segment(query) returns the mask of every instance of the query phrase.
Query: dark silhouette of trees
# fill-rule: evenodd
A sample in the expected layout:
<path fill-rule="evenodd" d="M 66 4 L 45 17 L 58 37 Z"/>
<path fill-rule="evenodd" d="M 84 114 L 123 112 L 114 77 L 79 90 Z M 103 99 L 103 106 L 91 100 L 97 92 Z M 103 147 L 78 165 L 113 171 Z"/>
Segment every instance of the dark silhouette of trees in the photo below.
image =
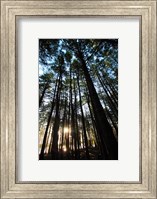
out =
<path fill-rule="evenodd" d="M 40 39 L 39 42 L 39 122 L 39 159 L 42 160 L 51 159 L 55 160 L 59 159 L 63 159 L 87 160 L 91 159 L 116 160 L 118 159 L 118 40 L 114 39 L 45 39 Z"/>

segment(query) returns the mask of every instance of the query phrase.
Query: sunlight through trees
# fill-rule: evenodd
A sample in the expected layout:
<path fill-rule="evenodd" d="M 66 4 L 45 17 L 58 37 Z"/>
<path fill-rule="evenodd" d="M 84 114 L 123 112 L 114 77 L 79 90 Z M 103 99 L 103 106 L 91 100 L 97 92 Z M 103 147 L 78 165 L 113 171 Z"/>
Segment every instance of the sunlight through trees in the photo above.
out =
<path fill-rule="evenodd" d="M 39 42 L 39 160 L 118 160 L 118 39 L 40 39 Z"/>

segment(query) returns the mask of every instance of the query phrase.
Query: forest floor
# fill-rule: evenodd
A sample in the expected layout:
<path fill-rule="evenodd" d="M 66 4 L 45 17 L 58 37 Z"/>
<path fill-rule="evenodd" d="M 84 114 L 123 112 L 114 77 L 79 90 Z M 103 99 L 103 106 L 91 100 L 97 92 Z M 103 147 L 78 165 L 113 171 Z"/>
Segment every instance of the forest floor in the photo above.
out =
<path fill-rule="evenodd" d="M 79 155 L 78 152 L 76 154 L 77 158 L 75 158 L 75 151 L 69 151 L 69 153 L 65 151 L 61 151 L 60 149 L 59 153 L 58 158 L 59 156 L 58 160 L 102 160 L 102 157 L 98 149 L 99 148 L 94 147 L 90 147 L 89 149 L 88 147 L 89 155 L 89 159 L 87 158 L 86 153 L 86 149 L 80 149 L 79 151 Z M 52 156 L 50 155 L 52 154 L 45 154 L 44 159 L 45 160 L 53 160 Z"/>

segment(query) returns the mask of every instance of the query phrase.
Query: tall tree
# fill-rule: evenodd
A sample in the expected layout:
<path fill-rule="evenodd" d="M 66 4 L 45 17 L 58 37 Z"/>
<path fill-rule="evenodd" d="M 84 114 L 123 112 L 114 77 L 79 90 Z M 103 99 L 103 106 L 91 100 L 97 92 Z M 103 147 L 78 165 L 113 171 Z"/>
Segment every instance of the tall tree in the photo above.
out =
<path fill-rule="evenodd" d="M 59 59 L 59 73 L 60 73 L 59 77 L 59 81 L 57 90 L 56 99 L 56 108 L 55 119 L 52 133 L 53 137 L 52 146 L 51 152 L 52 156 L 52 159 L 58 159 L 58 133 L 60 122 L 60 98 L 62 86 L 62 77 L 63 69 L 62 69 L 64 62 L 63 57 L 59 57 L 60 61 Z"/>
<path fill-rule="evenodd" d="M 42 146 L 40 154 L 40 159 L 44 159 L 44 151 L 45 149 L 47 136 L 50 123 L 52 114 L 54 108 L 55 102 L 55 97 L 57 85 L 57 79 L 56 82 L 54 91 L 54 95 L 52 101 L 51 108 L 48 118 L 46 129 L 44 135 L 43 143 Z"/>
<path fill-rule="evenodd" d="M 79 94 L 79 99 L 80 103 L 81 115 L 82 119 L 83 131 L 85 141 L 86 153 L 86 158 L 89 159 L 90 159 L 88 147 L 87 132 L 86 133 L 85 121 L 83 109 L 82 104 L 81 90 L 80 89 L 79 77 L 80 73 L 79 75 L 79 68 L 78 70 L 78 74 L 77 79 Z"/>

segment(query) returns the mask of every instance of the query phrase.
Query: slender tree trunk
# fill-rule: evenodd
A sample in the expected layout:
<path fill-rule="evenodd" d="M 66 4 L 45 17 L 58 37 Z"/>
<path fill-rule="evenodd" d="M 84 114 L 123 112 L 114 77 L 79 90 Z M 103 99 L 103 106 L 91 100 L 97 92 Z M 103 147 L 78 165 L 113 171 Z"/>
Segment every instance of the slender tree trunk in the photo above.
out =
<path fill-rule="evenodd" d="M 69 93 L 69 100 L 68 109 L 69 107 L 68 114 L 68 122 L 67 120 L 68 127 L 68 131 L 65 136 L 66 140 L 66 144 L 67 154 L 67 159 L 69 159 L 69 138 L 70 124 L 70 111 L 71 113 L 70 106 L 70 90 Z"/>
<path fill-rule="evenodd" d="M 106 84 L 107 91 L 108 91 L 110 95 L 113 99 L 116 105 L 118 106 L 118 100 L 114 93 L 112 91 L 110 87 L 111 86 Z"/>
<path fill-rule="evenodd" d="M 61 66 L 60 69 L 60 74 L 58 86 L 56 97 L 56 111 L 54 124 L 52 134 L 53 138 L 52 145 L 51 153 L 52 155 L 52 159 L 58 159 L 58 133 L 60 122 L 60 99 L 62 84 L 62 77 Z"/>
<path fill-rule="evenodd" d="M 99 74 L 97 74 L 97 76 L 101 85 L 103 88 L 106 94 L 111 105 L 112 108 L 113 106 L 113 111 L 115 111 L 115 114 L 118 119 L 118 112 L 117 107 L 113 101 L 112 100 L 110 95 L 109 95 L 105 85 L 103 83 L 101 79 Z"/>
<path fill-rule="evenodd" d="M 111 99 L 113 99 L 113 101 L 116 106 L 117 108 L 118 106 L 118 101 L 115 97 L 115 96 L 111 91 L 109 85 L 103 83 L 105 82 L 102 81 L 104 86 L 105 86 L 106 89 L 109 94 Z M 101 81 L 102 79 L 100 75 Z"/>
<path fill-rule="evenodd" d="M 51 155 L 52 143 L 53 137 L 51 132 L 50 144 L 49 145 L 48 154 Z"/>
<path fill-rule="evenodd" d="M 111 90 L 110 88 L 110 84 L 109 86 L 107 82 L 107 77 L 105 80 L 105 84 L 103 81 L 101 76 L 97 70 L 97 76 L 99 81 L 103 88 L 105 88 L 108 93 L 109 93 L 110 97 L 111 99 L 112 97 L 114 104 L 115 102 L 116 108 L 118 105 L 118 99 L 117 98 Z"/>
<path fill-rule="evenodd" d="M 103 77 L 104 78 L 106 83 L 110 88 L 112 91 L 112 92 L 118 102 L 118 93 L 116 89 L 113 84 L 114 83 L 109 82 L 108 78 L 105 74 L 104 71 L 101 70 L 101 73 Z"/>
<path fill-rule="evenodd" d="M 39 108 L 41 106 L 45 93 L 48 88 L 48 83 L 46 83 L 44 87 L 43 91 L 39 99 Z"/>
<path fill-rule="evenodd" d="M 77 81 L 78 85 L 79 95 L 80 102 L 80 106 L 82 118 L 83 132 L 85 141 L 86 153 L 86 158 L 89 159 L 90 159 L 88 147 L 88 143 L 86 130 L 85 123 L 84 115 L 82 105 L 82 101 L 80 88 L 79 79 L 79 70 L 78 72 Z"/>
<path fill-rule="evenodd" d="M 78 127 L 78 123 L 77 112 L 77 96 L 76 98 L 77 94 L 76 89 L 76 83 L 74 79 L 74 87 L 75 101 L 75 122 L 76 130 L 75 135 L 76 133 L 76 139 L 74 139 L 78 141 L 75 143 L 77 146 L 77 159 L 80 159 L 80 154 L 79 149 L 80 151 L 79 147 L 80 149 L 80 143 L 79 139 L 80 139 Z"/>
<path fill-rule="evenodd" d="M 73 101 L 72 88 L 72 69 L 70 65 L 70 98 L 71 112 L 71 128 L 72 142 L 72 157 L 74 157 L 74 140 L 75 128 L 74 113 Z M 75 150 L 76 152 L 76 149 Z"/>
<path fill-rule="evenodd" d="M 66 118 L 66 112 L 67 100 L 65 96 L 64 110 L 64 112 L 62 120 L 62 137 L 61 150 L 62 155 L 61 160 L 63 157 L 63 151 L 64 137 L 64 130 Z"/>
<path fill-rule="evenodd" d="M 105 158 L 104 150 L 102 146 L 100 135 L 97 133 L 96 126 L 95 118 L 94 118 L 92 109 L 90 103 L 90 101 L 89 96 L 87 101 L 90 112 L 90 113 L 92 120 L 94 132 L 95 134 L 96 142 L 98 146 L 100 152 L 103 159 Z"/>
<path fill-rule="evenodd" d="M 112 124 L 116 131 L 116 132 L 118 136 L 118 130 L 117 125 L 114 121 L 112 115 L 111 115 L 109 110 L 108 109 L 106 105 L 105 100 L 104 101 L 104 102 L 106 114 L 109 118 L 111 120 Z"/>
<path fill-rule="evenodd" d="M 111 111 L 112 111 L 114 117 L 118 122 L 118 109 L 117 111 L 118 104 L 116 103 L 115 105 L 114 103 L 109 95 L 107 89 L 106 91 L 106 87 L 102 81 L 99 74 L 97 72 L 97 77 L 99 81 L 100 86 L 102 86 L 106 94 L 106 96 L 103 101 L 106 108 L 106 102 L 104 101 L 107 101 L 108 106 L 109 106 Z"/>
<path fill-rule="evenodd" d="M 46 143 L 47 135 L 50 123 L 52 114 L 54 108 L 55 100 L 56 91 L 57 85 L 57 80 L 56 80 L 54 92 L 53 98 L 51 106 L 51 108 L 48 118 L 46 129 L 44 135 L 42 146 L 39 158 L 40 160 L 44 159 L 44 152 Z"/>
<path fill-rule="evenodd" d="M 75 152 L 75 158 L 76 160 L 78 155 L 77 154 L 77 147 L 76 138 L 77 140 L 76 131 L 76 120 L 75 115 L 76 117 L 75 110 L 76 112 L 75 107 L 75 103 L 74 105 L 72 101 L 72 119 L 73 133 L 73 137 Z M 72 94 L 73 96 L 73 90 L 71 85 L 72 92 L 71 90 Z M 73 77 L 73 83 L 75 81 Z M 74 83 L 73 84 L 74 86 Z"/>
<path fill-rule="evenodd" d="M 109 83 L 107 79 L 106 80 L 107 83 L 106 83 L 111 91 L 117 102 L 118 102 L 118 95 L 117 90 L 112 86 L 113 85 Z"/>
<path fill-rule="evenodd" d="M 51 125 L 50 125 L 47 137 L 45 149 L 46 149 L 46 146 L 47 148 L 49 144 L 49 140 L 51 135 L 51 129 L 52 129 Z"/>

